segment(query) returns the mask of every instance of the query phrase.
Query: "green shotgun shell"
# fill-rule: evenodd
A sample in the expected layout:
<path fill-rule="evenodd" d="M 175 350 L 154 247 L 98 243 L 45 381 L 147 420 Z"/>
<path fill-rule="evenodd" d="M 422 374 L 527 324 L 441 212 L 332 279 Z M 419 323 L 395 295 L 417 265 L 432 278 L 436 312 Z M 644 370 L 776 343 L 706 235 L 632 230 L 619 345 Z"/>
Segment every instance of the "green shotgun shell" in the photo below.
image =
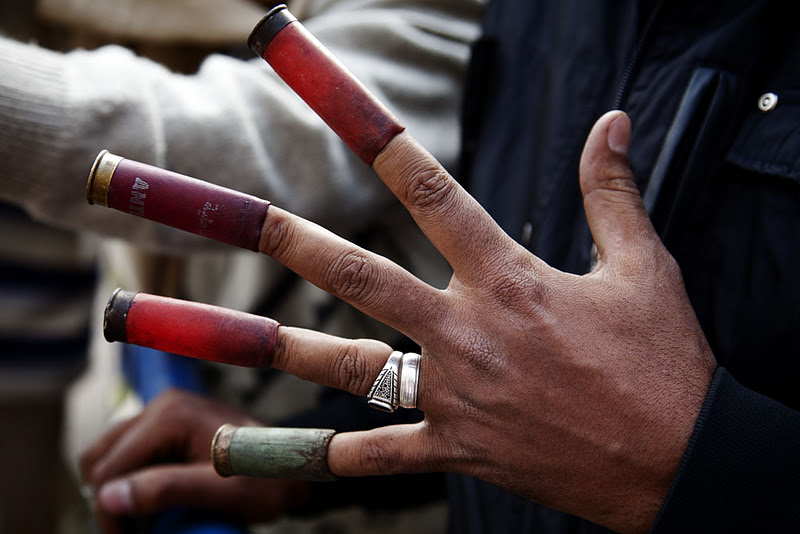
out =
<path fill-rule="evenodd" d="M 327 461 L 328 445 L 336 430 L 322 429 L 265 427 L 242 427 L 226 424 L 218 429 L 212 442 L 211 454 L 214 467 L 218 474 L 224 477 L 236 475 L 270 478 L 278 478 L 317 481 L 331 481 L 337 479 L 329 471 Z"/>

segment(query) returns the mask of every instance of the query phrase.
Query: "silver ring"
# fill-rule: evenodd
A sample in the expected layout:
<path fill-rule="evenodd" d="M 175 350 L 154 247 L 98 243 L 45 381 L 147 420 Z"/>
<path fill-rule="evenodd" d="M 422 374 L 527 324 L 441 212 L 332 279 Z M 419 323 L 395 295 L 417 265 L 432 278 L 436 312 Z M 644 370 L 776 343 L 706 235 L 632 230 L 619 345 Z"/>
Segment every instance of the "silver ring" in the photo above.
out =
<path fill-rule="evenodd" d="M 394 351 L 389 357 L 386 363 L 373 384 L 367 396 L 369 406 L 385 412 L 392 412 L 396 410 L 399 405 L 399 388 L 400 366 L 403 354 L 399 351 Z"/>
<path fill-rule="evenodd" d="M 417 404 L 418 384 L 421 355 L 416 353 L 405 353 L 401 360 L 399 400 L 399 406 L 406 408 L 415 408 Z"/>

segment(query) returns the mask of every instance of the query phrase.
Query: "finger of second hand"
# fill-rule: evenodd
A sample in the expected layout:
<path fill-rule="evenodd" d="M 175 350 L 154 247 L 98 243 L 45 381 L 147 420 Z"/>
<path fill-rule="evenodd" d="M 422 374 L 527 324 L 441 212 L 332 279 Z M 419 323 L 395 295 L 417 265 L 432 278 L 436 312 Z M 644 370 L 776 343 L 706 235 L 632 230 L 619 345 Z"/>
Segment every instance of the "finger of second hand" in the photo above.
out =
<path fill-rule="evenodd" d="M 148 464 L 154 459 L 173 452 L 179 445 L 183 446 L 185 435 L 184 428 L 173 423 L 165 423 L 164 412 L 158 411 L 147 411 L 140 416 L 132 420 L 131 424 L 95 463 L 90 474 L 91 482 L 95 485 L 95 489 L 109 480 Z"/>
<path fill-rule="evenodd" d="M 415 335 L 421 331 L 418 325 L 429 325 L 431 317 L 440 315 L 442 299 L 440 291 L 428 285 L 388 259 L 357 246 L 321 227 L 272 205 L 262 228 L 259 250 L 279 261 L 304 278 L 326 291 L 347 302 L 376 319 L 408 335 L 419 342 Z"/>
<path fill-rule="evenodd" d="M 104 457 L 120 438 L 126 434 L 137 422 L 138 417 L 135 417 L 119 423 L 100 438 L 88 449 L 82 455 L 80 459 L 80 466 L 81 472 L 84 482 L 92 484 L 96 482 L 92 477 L 95 467 Z"/>

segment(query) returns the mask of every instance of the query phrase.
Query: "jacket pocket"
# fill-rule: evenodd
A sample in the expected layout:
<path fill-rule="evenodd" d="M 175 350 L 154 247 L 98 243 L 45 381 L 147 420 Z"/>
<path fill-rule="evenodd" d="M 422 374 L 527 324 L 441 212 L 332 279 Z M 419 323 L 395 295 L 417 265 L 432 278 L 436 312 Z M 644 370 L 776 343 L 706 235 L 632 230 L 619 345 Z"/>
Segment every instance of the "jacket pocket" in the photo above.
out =
<path fill-rule="evenodd" d="M 692 74 L 668 129 L 643 194 L 643 199 L 656 229 L 669 249 L 685 237 L 687 220 L 709 199 L 705 197 L 710 187 L 708 182 L 710 177 L 720 172 L 719 166 L 731 141 L 732 123 L 735 119 L 745 84 L 742 79 L 728 72 L 708 67 L 698 67 Z"/>
<path fill-rule="evenodd" d="M 778 91 L 763 94 L 752 102 L 752 110 L 748 113 L 736 138 L 726 158 L 727 161 L 745 170 L 761 174 L 790 179 L 796 181 L 800 181 L 800 90 Z"/>

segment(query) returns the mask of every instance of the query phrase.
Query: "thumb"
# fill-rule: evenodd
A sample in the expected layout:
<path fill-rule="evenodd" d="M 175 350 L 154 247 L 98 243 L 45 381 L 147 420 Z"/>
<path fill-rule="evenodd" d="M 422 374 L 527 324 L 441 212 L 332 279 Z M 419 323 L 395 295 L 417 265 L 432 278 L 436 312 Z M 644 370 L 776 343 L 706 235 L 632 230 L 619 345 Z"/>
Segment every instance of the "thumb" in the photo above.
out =
<path fill-rule="evenodd" d="M 631 135 L 631 121 L 623 111 L 610 111 L 602 116 L 595 124 L 586 141 L 580 163 L 580 182 L 588 224 L 598 250 L 600 262 L 606 264 L 629 260 L 631 254 L 647 250 L 651 244 L 661 244 L 648 216 L 629 164 L 628 151 Z"/>
<path fill-rule="evenodd" d="M 437 440 L 429 425 L 425 421 L 415 424 L 386 426 L 367 431 L 340 433 L 333 436 L 328 449 L 328 467 L 335 476 L 360 476 L 441 471 L 444 459 L 440 451 L 444 450 Z"/>

